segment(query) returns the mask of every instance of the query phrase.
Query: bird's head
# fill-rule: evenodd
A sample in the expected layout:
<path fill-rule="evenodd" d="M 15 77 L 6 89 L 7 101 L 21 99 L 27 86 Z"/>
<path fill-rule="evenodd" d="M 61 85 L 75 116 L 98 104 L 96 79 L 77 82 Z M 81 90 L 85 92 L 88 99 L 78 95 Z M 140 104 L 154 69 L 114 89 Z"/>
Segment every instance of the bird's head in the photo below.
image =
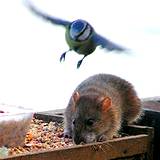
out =
<path fill-rule="evenodd" d="M 75 41 L 79 41 L 79 42 L 88 40 L 93 32 L 93 27 L 87 22 L 83 20 L 79 19 L 74 21 L 70 24 L 69 29 L 69 35 L 71 39 Z"/>

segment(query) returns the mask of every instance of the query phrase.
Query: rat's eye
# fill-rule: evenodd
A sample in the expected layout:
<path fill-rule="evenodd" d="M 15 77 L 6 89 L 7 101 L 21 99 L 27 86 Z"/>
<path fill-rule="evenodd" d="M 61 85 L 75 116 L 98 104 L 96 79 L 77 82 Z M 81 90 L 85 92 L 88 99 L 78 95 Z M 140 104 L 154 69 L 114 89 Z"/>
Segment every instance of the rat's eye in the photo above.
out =
<path fill-rule="evenodd" d="M 75 125 L 75 118 L 72 122 L 73 125 Z"/>
<path fill-rule="evenodd" d="M 90 118 L 86 120 L 86 125 L 88 126 L 92 126 L 94 124 L 95 120 L 91 118 Z"/>

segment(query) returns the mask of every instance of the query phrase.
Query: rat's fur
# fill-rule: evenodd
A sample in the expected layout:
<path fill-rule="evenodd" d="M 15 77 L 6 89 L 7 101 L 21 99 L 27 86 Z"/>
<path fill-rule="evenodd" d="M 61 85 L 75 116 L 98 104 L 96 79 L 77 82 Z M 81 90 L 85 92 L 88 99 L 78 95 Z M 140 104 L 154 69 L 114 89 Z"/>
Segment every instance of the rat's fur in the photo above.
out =
<path fill-rule="evenodd" d="M 98 74 L 88 78 L 78 85 L 69 101 L 68 105 L 65 111 L 65 119 L 64 136 L 68 137 L 72 137 L 75 143 L 78 144 L 82 142 L 88 143 L 107 140 L 113 138 L 113 135 L 117 133 L 121 127 L 122 123 L 127 124 L 131 123 L 135 121 L 140 117 L 141 111 L 141 102 L 136 93 L 133 87 L 130 83 L 125 80 L 113 75 L 107 74 Z"/>

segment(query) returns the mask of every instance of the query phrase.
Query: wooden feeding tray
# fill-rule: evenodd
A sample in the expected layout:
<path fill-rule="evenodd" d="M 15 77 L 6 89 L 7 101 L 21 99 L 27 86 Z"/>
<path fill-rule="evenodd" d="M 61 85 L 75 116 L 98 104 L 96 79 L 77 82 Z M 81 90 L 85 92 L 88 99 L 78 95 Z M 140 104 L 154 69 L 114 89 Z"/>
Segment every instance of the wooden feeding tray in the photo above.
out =
<path fill-rule="evenodd" d="M 159 160 L 160 158 L 159 149 L 160 151 L 160 97 L 151 97 L 147 98 L 144 98 L 142 101 L 142 105 L 144 109 L 144 115 L 140 122 L 138 123 L 141 125 L 149 126 L 154 128 L 154 132 L 153 149 L 153 159 L 155 160 Z"/>
<path fill-rule="evenodd" d="M 153 128 L 151 127 L 142 126 L 130 125 L 132 126 L 128 126 L 124 129 L 124 133 L 128 136 L 125 136 L 120 138 L 116 138 L 112 140 L 90 144 L 82 145 L 74 145 L 69 147 L 58 149 L 53 149 L 35 152 L 15 155 L 16 156 L 11 156 L 1 159 L 8 160 L 85 160 L 109 160 L 113 159 L 122 160 L 124 159 L 133 160 L 148 160 L 152 159 L 152 146 L 153 132 Z M 59 123 L 63 122 L 63 110 L 57 110 L 55 111 L 51 111 L 40 113 L 35 114 L 35 118 L 37 119 L 41 119 L 47 122 L 52 121 L 61 122 Z"/>

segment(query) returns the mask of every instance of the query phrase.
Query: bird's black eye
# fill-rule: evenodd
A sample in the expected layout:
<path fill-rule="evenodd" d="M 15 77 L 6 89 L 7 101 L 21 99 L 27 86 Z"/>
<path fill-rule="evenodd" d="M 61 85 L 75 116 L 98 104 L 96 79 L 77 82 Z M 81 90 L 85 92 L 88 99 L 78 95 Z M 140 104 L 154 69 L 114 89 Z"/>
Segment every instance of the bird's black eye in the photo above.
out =
<path fill-rule="evenodd" d="M 90 118 L 86 120 L 86 125 L 88 126 L 92 126 L 94 124 L 95 120 L 91 118 Z"/>

